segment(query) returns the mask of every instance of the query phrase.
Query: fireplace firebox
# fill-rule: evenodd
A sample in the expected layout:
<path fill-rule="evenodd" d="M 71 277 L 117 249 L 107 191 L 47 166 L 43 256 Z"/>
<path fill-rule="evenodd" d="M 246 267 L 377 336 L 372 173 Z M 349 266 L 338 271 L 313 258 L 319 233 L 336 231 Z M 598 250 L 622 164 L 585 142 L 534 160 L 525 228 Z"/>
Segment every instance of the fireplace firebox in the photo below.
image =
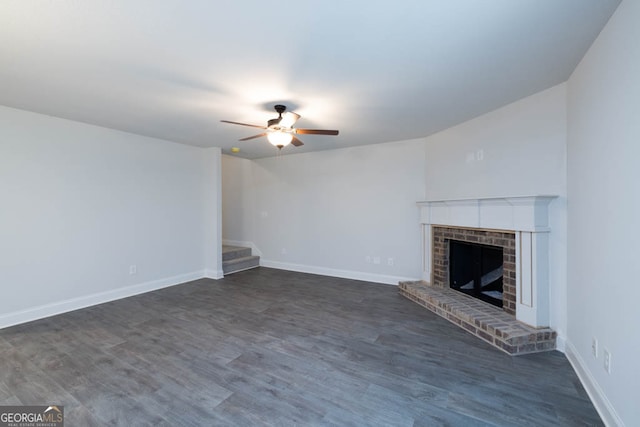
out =
<path fill-rule="evenodd" d="M 494 305 L 499 307 L 503 307 L 503 248 L 494 246 L 451 240 L 449 244 L 449 284 L 451 288 Z"/>

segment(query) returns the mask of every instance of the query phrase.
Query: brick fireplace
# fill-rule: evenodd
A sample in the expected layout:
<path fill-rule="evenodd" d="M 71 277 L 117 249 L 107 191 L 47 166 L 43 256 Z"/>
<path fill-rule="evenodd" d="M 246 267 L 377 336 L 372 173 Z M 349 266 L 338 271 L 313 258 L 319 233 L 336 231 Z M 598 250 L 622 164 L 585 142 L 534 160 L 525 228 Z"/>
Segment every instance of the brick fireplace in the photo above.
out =
<path fill-rule="evenodd" d="M 499 247 L 503 249 L 503 311 L 515 316 L 516 310 L 516 272 L 515 233 L 511 232 L 454 227 L 433 226 L 433 280 L 432 285 L 443 288 L 449 288 L 449 245 L 452 240 Z"/>
<path fill-rule="evenodd" d="M 549 327 L 548 250 L 548 205 L 557 196 L 532 196 L 457 200 L 439 200 L 419 202 L 423 235 L 423 280 L 415 282 L 401 282 L 399 287 L 400 293 L 496 347 L 510 354 L 521 354 L 555 349 L 556 333 Z M 503 288 L 502 295 L 503 307 L 499 308 L 449 288 L 449 245 L 452 240 L 502 248 L 503 258 Z"/>

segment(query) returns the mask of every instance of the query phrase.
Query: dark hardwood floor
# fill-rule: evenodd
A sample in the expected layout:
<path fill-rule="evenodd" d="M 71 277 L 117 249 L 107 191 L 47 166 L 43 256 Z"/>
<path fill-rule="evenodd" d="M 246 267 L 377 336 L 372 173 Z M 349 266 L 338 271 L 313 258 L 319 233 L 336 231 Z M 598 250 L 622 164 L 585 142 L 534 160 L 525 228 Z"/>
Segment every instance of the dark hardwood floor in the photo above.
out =
<path fill-rule="evenodd" d="M 603 425 L 564 355 L 558 352 L 512 357 L 502 353 L 398 294 L 397 287 L 262 268 L 238 273 L 218 281 L 205 279 L 9 328 L 0 331 L 0 404 L 65 405 L 66 426 L 116 425 L 193 426 L 218 425 L 241 426 L 262 425 L 439 426 L 570 426 Z"/>

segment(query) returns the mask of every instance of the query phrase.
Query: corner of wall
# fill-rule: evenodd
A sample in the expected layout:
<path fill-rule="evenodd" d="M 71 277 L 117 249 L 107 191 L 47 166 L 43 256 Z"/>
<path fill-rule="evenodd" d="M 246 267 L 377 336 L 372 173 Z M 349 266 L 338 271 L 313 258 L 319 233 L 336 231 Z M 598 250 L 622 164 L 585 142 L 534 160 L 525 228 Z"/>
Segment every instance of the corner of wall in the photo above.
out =
<path fill-rule="evenodd" d="M 206 269 L 204 272 L 203 278 L 206 278 L 216 280 L 222 279 L 224 278 L 224 274 L 222 270 L 218 269 L 219 270 L 212 270 Z"/>
<path fill-rule="evenodd" d="M 222 154 L 220 147 L 212 147 L 204 150 L 203 161 L 203 174 L 202 195 L 204 202 L 204 231 L 205 235 L 204 242 L 204 266 L 207 277 L 216 278 L 222 278 L 222 182 L 221 161 Z"/>

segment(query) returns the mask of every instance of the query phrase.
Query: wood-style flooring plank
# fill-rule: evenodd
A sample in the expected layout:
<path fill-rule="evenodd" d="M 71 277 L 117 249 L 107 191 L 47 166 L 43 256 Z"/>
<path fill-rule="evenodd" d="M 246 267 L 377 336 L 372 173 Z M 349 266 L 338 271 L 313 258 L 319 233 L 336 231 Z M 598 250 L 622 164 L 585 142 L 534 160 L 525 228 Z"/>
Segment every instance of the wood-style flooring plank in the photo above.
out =
<path fill-rule="evenodd" d="M 556 351 L 512 358 L 399 295 L 395 286 L 261 268 L 233 274 L 219 281 L 204 279 L 0 330 L 0 404 L 64 404 L 67 424 L 89 426 L 117 425 L 166 426 L 238 425 L 327 426 L 532 426 L 603 425 L 565 356 Z"/>

